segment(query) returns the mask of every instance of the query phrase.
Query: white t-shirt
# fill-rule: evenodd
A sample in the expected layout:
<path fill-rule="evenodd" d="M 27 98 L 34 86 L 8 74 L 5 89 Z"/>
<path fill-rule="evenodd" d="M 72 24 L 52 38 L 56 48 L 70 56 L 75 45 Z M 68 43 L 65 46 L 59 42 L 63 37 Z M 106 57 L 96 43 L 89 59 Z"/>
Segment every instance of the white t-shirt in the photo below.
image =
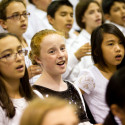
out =
<path fill-rule="evenodd" d="M 72 71 L 72 72 L 69 77 L 68 80 L 72 82 L 76 82 L 75 81 L 77 78 L 81 70 L 84 69 L 91 67 L 93 64 L 92 57 L 90 56 L 85 56 L 80 59 L 82 60 L 78 62 L 80 63 L 77 63 Z M 83 29 L 80 33 L 76 40 L 75 41 L 71 46 L 72 47 L 72 51 L 75 52 L 82 46 L 87 43 L 90 43 L 90 39 L 91 35 L 85 30 Z"/>
<path fill-rule="evenodd" d="M 109 109 L 105 101 L 105 94 L 107 85 L 109 80 L 104 77 L 96 66 L 92 66 L 92 67 L 88 69 L 84 69 L 83 72 L 82 70 L 78 78 L 75 83 L 76 83 L 76 84 L 79 88 L 85 92 L 84 95 L 86 101 L 93 116 L 97 123 L 103 123 L 109 111 Z"/>
<path fill-rule="evenodd" d="M 28 103 L 24 98 L 19 98 L 21 99 L 12 99 L 13 104 L 16 110 L 16 112 L 15 116 L 11 119 L 6 116 L 6 112 L 1 108 L 3 107 L 0 107 L 0 125 L 19 125 L 20 119 L 22 114 Z"/>

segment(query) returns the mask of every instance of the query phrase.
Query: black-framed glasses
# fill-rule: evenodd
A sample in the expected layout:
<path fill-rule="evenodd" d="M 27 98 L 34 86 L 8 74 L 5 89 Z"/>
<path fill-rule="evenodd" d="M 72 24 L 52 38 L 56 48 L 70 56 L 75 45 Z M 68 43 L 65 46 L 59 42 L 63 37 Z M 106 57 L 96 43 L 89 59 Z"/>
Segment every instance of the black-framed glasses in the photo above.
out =
<path fill-rule="evenodd" d="M 16 13 L 11 16 L 5 18 L 7 19 L 20 20 L 22 15 L 24 18 L 29 18 L 27 17 L 31 14 L 27 12 L 21 14 L 20 13 Z"/>
<path fill-rule="evenodd" d="M 10 53 L 6 54 L 1 57 L 0 56 L 0 60 L 4 61 L 13 62 L 17 57 L 18 54 L 20 57 L 23 57 L 27 55 L 28 54 L 28 50 L 18 50 L 18 52 L 16 53 Z"/>

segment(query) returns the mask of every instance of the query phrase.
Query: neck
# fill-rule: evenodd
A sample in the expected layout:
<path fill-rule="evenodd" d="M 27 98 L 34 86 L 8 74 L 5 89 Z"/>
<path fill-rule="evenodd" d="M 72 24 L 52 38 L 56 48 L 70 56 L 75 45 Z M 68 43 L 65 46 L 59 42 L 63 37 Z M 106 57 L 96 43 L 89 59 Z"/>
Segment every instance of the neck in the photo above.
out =
<path fill-rule="evenodd" d="M 93 30 L 91 28 L 87 27 L 85 29 L 89 34 L 93 34 L 92 33 Z"/>
<path fill-rule="evenodd" d="M 43 86 L 47 88 L 52 89 L 58 91 L 65 90 L 66 88 L 65 89 L 65 84 L 63 80 L 62 79 L 61 75 L 55 75 L 49 74 L 46 72 L 42 72 L 42 73 L 41 77 L 37 80 L 35 84 Z"/>
<path fill-rule="evenodd" d="M 23 48 L 27 47 L 28 46 L 25 39 L 24 40 L 23 36 L 19 36 L 18 34 L 19 39 L 20 38 Z"/>
<path fill-rule="evenodd" d="M 67 32 L 65 32 L 65 38 L 68 39 L 69 37 L 69 33 Z"/>

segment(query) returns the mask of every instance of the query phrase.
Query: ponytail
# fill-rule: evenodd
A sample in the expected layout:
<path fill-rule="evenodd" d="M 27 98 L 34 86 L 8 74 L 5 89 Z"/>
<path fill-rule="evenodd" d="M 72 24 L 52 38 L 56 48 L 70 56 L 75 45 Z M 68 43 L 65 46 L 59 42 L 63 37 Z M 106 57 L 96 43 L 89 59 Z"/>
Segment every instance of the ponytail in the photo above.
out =
<path fill-rule="evenodd" d="M 115 122 L 115 118 L 111 111 L 110 111 L 105 120 L 103 124 L 104 125 L 118 125 L 116 121 Z"/>

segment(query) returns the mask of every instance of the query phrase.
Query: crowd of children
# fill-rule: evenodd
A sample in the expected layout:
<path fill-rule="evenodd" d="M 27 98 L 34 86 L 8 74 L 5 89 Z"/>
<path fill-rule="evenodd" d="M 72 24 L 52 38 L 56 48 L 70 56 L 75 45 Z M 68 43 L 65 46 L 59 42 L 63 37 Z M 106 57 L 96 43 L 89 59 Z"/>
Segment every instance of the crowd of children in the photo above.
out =
<path fill-rule="evenodd" d="M 0 125 L 79 125 L 125 125 L 125 87 L 124 83 L 125 63 L 125 0 L 48 0 L 0 0 Z"/>

